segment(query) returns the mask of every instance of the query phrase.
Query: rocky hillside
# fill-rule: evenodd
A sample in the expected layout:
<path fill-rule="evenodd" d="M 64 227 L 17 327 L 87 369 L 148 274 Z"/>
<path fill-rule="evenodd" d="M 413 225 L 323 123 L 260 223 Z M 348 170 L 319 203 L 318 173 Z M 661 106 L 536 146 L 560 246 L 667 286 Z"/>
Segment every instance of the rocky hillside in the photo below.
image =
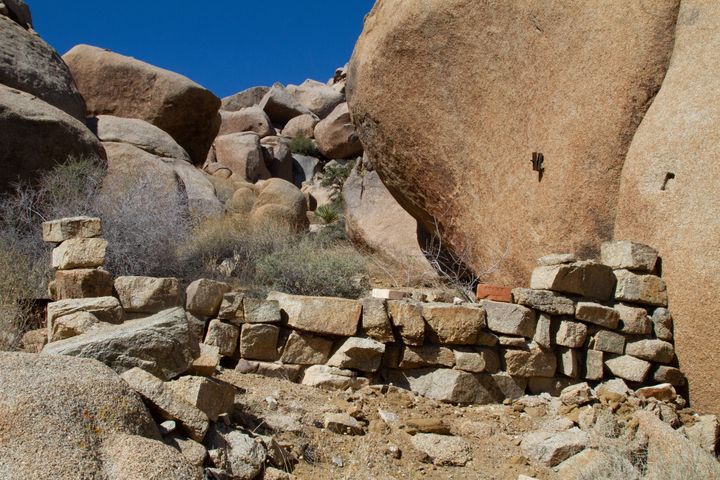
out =
<path fill-rule="evenodd" d="M 545 1 L 485 3 L 456 0 L 423 2 L 421 6 L 407 0 L 380 0 L 369 15 L 350 64 L 348 98 L 367 156 L 394 197 L 427 229 L 438 225 L 448 246 L 459 252 L 476 271 L 485 271 L 500 258 L 504 261 L 487 279 L 515 286 L 531 271 L 535 258 L 547 251 L 572 251 L 584 257 L 595 256 L 600 241 L 614 238 L 644 241 L 659 248 L 677 323 L 679 359 L 689 375 L 692 400 L 701 407 L 718 411 L 718 345 L 708 340 L 713 337 L 720 257 L 713 243 L 718 236 L 717 194 L 720 177 L 713 153 L 717 148 L 717 83 L 715 79 L 718 9 L 715 2 L 684 0 L 574 4 Z M 542 166 L 532 164 L 534 152 L 544 155 Z"/>

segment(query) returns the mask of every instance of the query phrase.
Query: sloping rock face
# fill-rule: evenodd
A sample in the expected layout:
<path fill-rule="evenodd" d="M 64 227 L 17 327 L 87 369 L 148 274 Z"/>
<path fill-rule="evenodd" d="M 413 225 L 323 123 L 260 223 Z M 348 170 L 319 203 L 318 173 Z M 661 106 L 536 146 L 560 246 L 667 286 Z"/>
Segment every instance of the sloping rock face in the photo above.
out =
<path fill-rule="evenodd" d="M 188 153 L 196 164 L 202 164 L 217 133 L 220 125 L 219 108 L 222 102 L 215 95 L 182 75 L 159 68 L 135 59 L 102 49 L 85 45 L 77 45 L 62 57 L 68 65 L 87 104 L 87 111 L 91 116 L 104 114 L 145 120 L 170 134 Z"/>
<path fill-rule="evenodd" d="M 0 192 L 6 191 L 10 184 L 20 179 L 32 179 L 37 172 L 47 169 L 72 157 L 86 157 L 105 158 L 105 152 L 99 141 L 85 125 L 65 112 L 27 93 L 0 85 Z"/>
<path fill-rule="evenodd" d="M 583 257 L 593 257 L 600 242 L 612 236 L 621 168 L 634 131 L 663 80 L 671 51 L 679 1 L 665 0 L 649 3 L 613 2 L 577 4 L 536 0 L 525 2 L 477 2 L 466 0 L 381 0 L 367 17 L 350 65 L 347 92 L 353 118 L 369 158 L 393 196 L 427 228 L 437 220 L 447 246 L 468 253 L 468 263 L 480 272 L 493 265 L 507 248 L 507 258 L 492 280 L 520 284 L 526 279 L 536 259 L 549 251 L 573 251 Z M 543 152 L 545 169 L 541 182 L 530 161 L 532 152 Z"/>
<path fill-rule="evenodd" d="M 424 256 L 417 239 L 417 221 L 400 206 L 384 185 L 375 171 L 368 171 L 362 175 L 355 169 L 345 183 L 342 194 L 345 202 L 345 210 L 346 230 L 349 237 L 355 242 L 368 247 L 373 251 L 387 256 L 416 275 L 425 275 L 431 279 L 434 272 Z"/>
<path fill-rule="evenodd" d="M 107 115 L 101 115 L 93 119 L 90 119 L 89 124 L 101 141 L 108 142 L 128 143 L 157 156 L 177 159 L 191 162 L 190 158 L 186 151 L 176 143 L 169 134 L 149 123 L 139 119 L 123 118 Z"/>
<path fill-rule="evenodd" d="M 662 271 L 672 303 L 678 357 L 690 383 L 691 398 L 696 408 L 719 414 L 720 376 L 717 365 L 720 360 L 720 347 L 709 339 L 716 337 L 717 293 L 720 289 L 720 252 L 717 241 L 720 236 L 720 220 L 717 207 L 720 202 L 720 164 L 717 160 L 720 153 L 720 85 L 717 80 L 720 70 L 720 3 L 695 0 L 683 1 L 677 22 L 675 46 L 669 68 L 661 89 L 638 129 L 631 145 L 623 171 L 615 230 L 615 238 L 629 238 L 651 244 L 658 249 L 662 258 Z"/>
<path fill-rule="evenodd" d="M 31 12 L 27 4 L 22 0 L 0 0 L 0 15 L 5 15 L 12 19 L 25 28 L 33 28 Z"/>
<path fill-rule="evenodd" d="M 39 479 L 73 479 L 82 478 L 115 479 L 123 478 L 192 479 L 197 475 L 178 452 L 161 442 L 154 420 L 141 401 L 122 379 L 109 368 L 94 360 L 88 359 L 15 353 L 0 353 L 0 477 L 8 479 L 32 478 Z M 142 464 L 136 463 L 135 458 L 143 458 Z"/>
<path fill-rule="evenodd" d="M 85 103 L 77 88 L 68 68 L 54 49 L 47 44 L 36 34 L 28 30 L 7 16 L 0 15 L 0 84 L 30 93 L 79 120 L 84 121 L 85 115 Z M 14 11 L 22 12 L 17 3 Z M 13 4 L 9 4 L 12 12 Z"/>

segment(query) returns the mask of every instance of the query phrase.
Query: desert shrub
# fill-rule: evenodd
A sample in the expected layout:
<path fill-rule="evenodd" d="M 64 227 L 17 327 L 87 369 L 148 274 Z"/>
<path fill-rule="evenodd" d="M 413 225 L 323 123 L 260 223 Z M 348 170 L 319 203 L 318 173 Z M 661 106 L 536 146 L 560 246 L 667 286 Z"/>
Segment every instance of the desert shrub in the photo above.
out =
<path fill-rule="evenodd" d="M 317 157 L 319 153 L 315 144 L 312 139 L 303 136 L 299 136 L 294 138 L 290 141 L 289 146 L 291 152 L 297 154 Z"/>
<path fill-rule="evenodd" d="M 327 164 L 323 170 L 323 175 L 321 185 L 325 187 L 332 187 L 341 190 L 344 184 L 351 174 L 353 169 L 355 166 L 355 162 L 346 162 L 342 163 L 336 162 L 332 162 Z"/>
<path fill-rule="evenodd" d="M 330 224 L 338 220 L 340 215 L 336 206 L 331 204 L 319 206 L 315 211 L 315 215 L 321 219 L 325 224 Z"/>
<path fill-rule="evenodd" d="M 270 288 L 288 293 L 302 295 L 334 296 L 350 298 L 358 298 L 368 290 L 364 258 L 349 245 L 336 244 L 323 244 L 309 236 L 303 238 L 297 243 L 262 257 L 257 264 L 257 282 Z"/>

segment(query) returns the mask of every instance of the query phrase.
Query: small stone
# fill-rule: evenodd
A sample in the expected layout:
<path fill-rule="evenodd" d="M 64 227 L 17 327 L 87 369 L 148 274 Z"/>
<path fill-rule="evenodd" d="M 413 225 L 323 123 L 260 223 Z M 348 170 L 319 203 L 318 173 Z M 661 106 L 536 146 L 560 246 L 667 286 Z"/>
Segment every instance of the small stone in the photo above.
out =
<path fill-rule="evenodd" d="M 404 425 L 406 434 L 415 435 L 419 433 L 433 433 L 443 435 L 449 435 L 451 434 L 449 426 L 441 418 L 435 417 L 423 417 L 419 418 L 413 418 L 406 420 Z"/>
<path fill-rule="evenodd" d="M 623 380 L 619 378 L 615 378 L 607 381 L 597 386 L 595 390 L 598 398 L 607 402 L 621 402 L 626 400 L 632 393 L 632 392 Z"/>
<path fill-rule="evenodd" d="M 392 425 L 398 423 L 399 419 L 398 415 L 392 412 L 386 411 L 387 410 L 378 409 L 378 415 L 382 421 L 388 425 Z"/>
<path fill-rule="evenodd" d="M 522 336 L 528 338 L 532 338 L 535 332 L 536 322 L 536 316 L 534 311 L 520 305 L 488 301 L 481 301 L 481 306 L 486 310 L 488 328 L 493 331 L 504 334 Z"/>
<path fill-rule="evenodd" d="M 63 242 L 72 238 L 91 238 L 101 236 L 101 218 L 80 216 L 49 221 L 42 223 L 42 234 L 44 242 L 55 243 Z"/>
<path fill-rule="evenodd" d="M 106 251 L 108 242 L 101 238 L 72 238 L 63 242 L 52 251 L 52 257 L 51 262 L 52 268 L 60 270 L 66 270 L 82 268 L 93 268 L 102 266 L 105 261 Z"/>
<path fill-rule="evenodd" d="M 536 267 L 532 273 L 530 284 L 531 289 L 541 289 L 579 295 L 592 298 L 603 299 L 611 299 L 615 285 L 615 279 L 611 268 L 591 261 L 582 261 L 569 264 Z"/>
<path fill-rule="evenodd" d="M 272 467 L 266 467 L 265 472 L 263 476 L 263 480 L 292 480 L 296 477 L 293 475 L 276 468 Z"/>
<path fill-rule="evenodd" d="M 288 365 L 280 363 L 262 362 L 253 362 L 255 365 L 255 369 L 254 373 L 258 375 L 273 378 L 277 378 L 293 382 L 297 382 L 298 379 L 302 370 L 302 366 L 298 365 Z"/>
<path fill-rule="evenodd" d="M 384 343 L 390 343 L 395 341 L 390 320 L 387 310 L 385 300 L 378 298 L 366 298 L 362 300 L 363 309 L 361 321 L 363 332 L 369 337 L 377 341 Z"/>
<path fill-rule="evenodd" d="M 476 373 L 494 373 L 498 371 L 500 367 L 500 361 L 498 355 L 493 350 L 485 348 L 472 351 L 454 350 L 455 360 L 455 368 L 466 371 Z"/>
<path fill-rule="evenodd" d="M 618 300 L 655 306 L 666 307 L 668 301 L 666 284 L 660 277 L 653 275 L 644 275 L 636 274 L 627 270 L 616 270 L 615 275 L 617 279 L 617 283 L 614 297 Z"/>
<path fill-rule="evenodd" d="M 626 347 L 626 353 L 633 356 L 646 360 L 662 363 L 669 363 L 674 359 L 675 355 L 673 344 L 661 340 L 651 339 L 649 340 L 641 340 L 628 343 Z"/>
<path fill-rule="evenodd" d="M 194 359 L 188 371 L 189 374 L 193 375 L 206 376 L 208 377 L 214 375 L 221 359 L 220 351 L 219 347 L 202 343 L 199 345 L 200 349 L 200 356 Z"/>
<path fill-rule="evenodd" d="M 633 307 L 621 303 L 615 305 L 614 308 L 619 313 L 620 321 L 620 331 L 627 334 L 644 335 L 650 334 L 652 330 L 652 323 L 644 308 Z"/>
<path fill-rule="evenodd" d="M 324 428 L 334 433 L 346 435 L 364 435 L 364 430 L 361 424 L 356 419 L 349 415 L 340 413 L 326 415 L 324 421 Z"/>
<path fill-rule="evenodd" d="M 538 348 L 532 348 L 528 350 L 505 350 L 504 355 L 507 373 L 514 376 L 529 377 L 550 377 L 554 376 L 557 366 L 557 360 L 555 354 L 551 352 L 546 352 Z"/>
<path fill-rule="evenodd" d="M 208 417 L 202 411 L 183 400 L 171 391 L 162 380 L 147 372 L 137 367 L 126 371 L 121 376 L 128 384 L 146 400 L 155 406 L 160 415 L 165 419 L 178 421 L 183 428 L 194 440 L 202 442 L 209 427 Z"/>
<path fill-rule="evenodd" d="M 604 355 L 602 351 L 592 350 L 587 350 L 585 353 L 585 378 L 589 380 L 600 380 L 603 378 L 604 370 Z"/>
<path fill-rule="evenodd" d="M 242 358 L 266 361 L 274 361 L 278 358 L 277 346 L 280 330 L 278 326 L 263 324 L 244 324 L 241 330 L 240 339 L 240 353 Z"/>
<path fill-rule="evenodd" d="M 640 398 L 654 398 L 660 401 L 674 401 L 677 396 L 675 389 L 670 383 L 664 383 L 653 386 L 643 387 L 636 390 L 635 394 Z"/>
<path fill-rule="evenodd" d="M 385 351 L 385 345 L 375 340 L 367 338 L 349 337 L 342 343 L 338 349 L 327 362 L 328 365 L 340 368 L 356 369 L 365 372 L 374 372 L 379 369 L 382 361 L 382 357 Z"/>
<path fill-rule="evenodd" d="M 576 428 L 571 429 L 560 433 L 540 431 L 528 433 L 523 439 L 521 444 L 521 448 L 524 454 L 529 458 L 550 467 L 557 465 L 584 449 L 590 440 L 588 434 Z"/>
<path fill-rule="evenodd" d="M 401 336 L 404 343 L 408 345 L 419 346 L 423 344 L 425 332 L 425 322 L 422 316 L 422 307 L 418 304 L 405 301 L 388 301 L 388 310 L 393 324 Z"/>
<path fill-rule="evenodd" d="M 231 288 L 228 284 L 207 279 L 200 279 L 191 283 L 186 290 L 186 309 L 193 314 L 214 317 L 218 314 L 223 298 L 224 294 L 229 292 Z"/>
<path fill-rule="evenodd" d="M 573 405 L 578 406 L 583 405 L 592 401 L 595 399 L 595 395 L 586 381 L 578 384 L 570 386 L 562 390 L 560 397 L 560 399 L 564 405 Z"/>
<path fill-rule="evenodd" d="M 237 345 L 239 333 L 239 328 L 231 324 L 225 323 L 216 319 L 211 321 L 210 320 L 204 343 L 208 345 L 217 346 L 221 355 L 226 356 L 232 356 L 237 348 Z"/>
<path fill-rule="evenodd" d="M 386 446 L 385 451 L 385 455 L 387 455 L 391 457 L 396 459 L 400 459 L 402 455 L 400 448 L 393 444 L 391 444 Z"/>
<path fill-rule="evenodd" d="M 537 344 L 546 349 L 552 348 L 552 336 L 551 334 L 552 322 L 551 318 L 548 314 L 542 313 L 538 317 L 535 332 L 533 339 Z"/>
<path fill-rule="evenodd" d="M 544 256 L 538 259 L 538 266 L 552 266 L 564 264 L 573 263 L 577 261 L 576 255 L 569 253 L 556 253 Z"/>
<path fill-rule="evenodd" d="M 654 271 L 658 256 L 658 250 L 640 243 L 629 241 L 608 241 L 601 244 L 601 256 L 603 264 L 615 269 L 625 269 L 642 272 L 650 272 Z"/>
<path fill-rule="evenodd" d="M 467 442 L 463 438 L 427 433 L 421 433 L 412 437 L 411 441 L 414 448 L 425 455 L 425 460 L 435 465 L 442 466 L 463 466 L 472 460 L 471 451 Z"/>
<path fill-rule="evenodd" d="M 307 368 L 304 373 L 301 384 L 331 390 L 345 390 L 349 388 L 355 390 L 369 383 L 366 378 L 357 377 L 355 373 L 350 370 L 341 369 L 325 365 L 314 365 Z"/>
<path fill-rule="evenodd" d="M 479 332 L 485 327 L 485 311 L 473 306 L 453 305 L 441 303 L 427 303 L 422 305 L 422 315 L 428 326 L 427 336 L 431 342 L 443 344 L 462 345 L 469 345 L 476 344 Z M 509 304 L 502 304 L 517 308 L 525 308 Z"/>
<path fill-rule="evenodd" d="M 398 290 L 388 289 L 382 289 L 374 288 L 371 293 L 371 296 L 374 298 L 388 300 L 402 300 L 407 296 L 406 292 Z"/>
<path fill-rule="evenodd" d="M 606 360 L 605 364 L 614 375 L 626 380 L 633 382 L 643 382 L 645 379 L 650 369 L 651 365 L 650 363 L 629 355 L 625 355 L 607 360 Z"/>
<path fill-rule="evenodd" d="M 661 307 L 654 310 L 651 319 L 655 335 L 659 340 L 672 341 L 673 337 L 673 319 L 670 311 Z"/>
<path fill-rule="evenodd" d="M 208 455 L 205 447 L 200 443 L 189 438 L 176 436 L 168 439 L 168 443 L 178 449 L 188 462 L 195 467 L 202 467 Z"/>
<path fill-rule="evenodd" d="M 177 428 L 177 423 L 173 420 L 166 420 L 158 425 L 161 435 L 165 436 L 170 435 L 175 432 Z"/>
<path fill-rule="evenodd" d="M 227 463 L 227 469 L 232 474 L 231 478 L 236 479 L 250 480 L 256 478 L 262 470 L 267 458 L 267 451 L 260 439 L 254 440 L 251 436 L 229 426 L 217 423 L 210 429 L 206 443 L 211 449 L 218 449 L 222 451 Z"/>
<path fill-rule="evenodd" d="M 243 302 L 245 297 L 245 293 L 235 292 L 229 292 L 224 294 L 217 317 L 218 319 L 225 320 L 238 326 L 242 324 L 244 320 Z"/>
<path fill-rule="evenodd" d="M 588 332 L 587 326 L 581 323 L 567 320 L 561 320 L 557 331 L 555 335 L 555 343 L 558 345 L 573 348 L 578 348 L 583 346 Z"/>
<path fill-rule="evenodd" d="M 558 371 L 564 375 L 573 378 L 579 377 L 579 359 L 577 350 L 568 348 L 561 348 L 559 351 Z"/>
<path fill-rule="evenodd" d="M 329 358 L 333 345 L 333 341 L 323 337 L 301 333 L 303 332 L 293 331 L 288 338 L 281 359 L 283 363 L 306 365 L 317 365 L 326 363 Z"/>
<path fill-rule="evenodd" d="M 578 302 L 575 313 L 575 317 L 580 320 L 608 328 L 613 329 L 617 328 L 620 318 L 620 313 L 612 308 L 595 303 L 589 302 Z"/>
<path fill-rule="evenodd" d="M 509 287 L 485 284 L 478 284 L 476 291 L 476 300 L 486 300 L 510 303 L 512 302 L 512 289 Z"/>
<path fill-rule="evenodd" d="M 591 343 L 594 350 L 622 355 L 625 351 L 625 338 L 623 335 L 607 330 L 601 330 L 594 335 Z"/>
<path fill-rule="evenodd" d="M 124 310 L 131 313 L 156 313 L 166 309 L 181 305 L 179 282 L 177 278 L 161 278 L 138 276 L 122 276 L 115 279 L 114 286 Z"/>
<path fill-rule="evenodd" d="M 574 315 L 575 311 L 575 302 L 571 299 L 552 291 L 523 288 L 517 288 L 512 290 L 514 302 L 551 315 Z"/>
<path fill-rule="evenodd" d="M 53 342 L 73 337 L 90 331 L 98 328 L 103 324 L 96 316 L 88 312 L 76 312 L 68 315 L 56 318 L 53 324 L 53 330 L 49 334 L 48 341 Z"/>
<path fill-rule="evenodd" d="M 272 300 L 263 300 L 245 297 L 243 303 L 244 316 L 243 317 L 243 323 L 248 323 L 252 324 L 257 323 L 279 323 L 281 319 L 280 309 L 278 301 Z"/>
<path fill-rule="evenodd" d="M 403 349 L 402 358 L 400 364 L 400 369 L 409 369 L 434 366 L 440 366 L 453 367 L 455 363 L 455 357 L 452 350 L 445 347 L 433 345 L 426 345 L 421 347 L 407 346 Z"/>
<path fill-rule="evenodd" d="M 527 348 L 527 340 L 523 337 L 498 336 L 499 343 L 500 346 L 512 347 L 521 348 Z"/>
<path fill-rule="evenodd" d="M 667 366 L 662 365 L 657 367 L 657 368 L 653 375 L 653 381 L 661 383 L 669 383 L 675 386 L 684 386 L 686 382 L 685 376 L 683 374 L 678 368 Z"/>

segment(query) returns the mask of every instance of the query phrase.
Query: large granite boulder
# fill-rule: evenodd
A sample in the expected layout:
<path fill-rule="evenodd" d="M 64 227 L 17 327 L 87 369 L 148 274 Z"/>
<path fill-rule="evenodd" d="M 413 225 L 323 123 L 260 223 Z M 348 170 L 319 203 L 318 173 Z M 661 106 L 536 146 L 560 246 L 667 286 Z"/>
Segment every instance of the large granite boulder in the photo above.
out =
<path fill-rule="evenodd" d="M 23 179 L 33 179 L 36 174 L 72 157 L 79 158 L 85 157 L 105 158 L 105 152 L 100 142 L 84 124 L 61 110 L 27 93 L 0 85 L 0 143 L 0 192 L 6 191 L 13 182 Z"/>
<path fill-rule="evenodd" d="M 428 228 L 436 219 L 448 247 L 467 252 L 470 265 L 481 272 L 508 253 L 505 261 L 489 281 L 524 284 L 537 258 L 550 251 L 573 251 L 581 257 L 597 254 L 597 246 L 612 234 L 621 167 L 634 132 L 662 81 L 672 49 L 679 0 L 662 0 L 649 3 L 623 2 L 469 2 L 465 0 L 383 0 L 368 15 L 349 68 L 347 94 L 353 118 L 368 156 L 388 189 L 409 212 Z M 544 174 L 540 181 L 530 162 L 533 151 L 544 153 Z"/>
<path fill-rule="evenodd" d="M 717 244 L 720 228 L 717 206 L 720 202 L 720 165 L 717 160 L 720 150 L 720 84 L 717 79 L 720 72 L 720 3 L 691 0 L 682 2 L 675 33 L 675 47 L 663 85 L 633 138 L 623 170 L 614 237 L 644 242 L 657 248 L 662 258 L 662 275 L 667 287 L 675 328 L 675 343 L 680 366 L 689 379 L 691 399 L 697 409 L 719 414 L 720 374 L 716 366 L 720 360 L 720 346 L 710 339 L 715 338 L 718 303 L 716 292 L 720 289 L 720 251 Z"/>
<path fill-rule="evenodd" d="M 79 120 L 84 121 L 85 115 L 85 103 L 77 88 L 69 69 L 54 49 L 35 33 L 26 29 L 8 16 L 0 15 L 0 84 L 30 93 Z"/>
<path fill-rule="evenodd" d="M 135 367 L 139 367 L 167 381 L 188 370 L 194 358 L 199 357 L 199 347 L 191 341 L 191 334 L 184 310 L 180 308 L 172 308 L 149 317 L 128 321 L 119 325 L 112 325 L 64 340 L 50 343 L 45 346 L 42 353 L 48 355 L 63 355 L 96 359 L 113 368 L 116 372 L 121 373 Z"/>
<path fill-rule="evenodd" d="M 137 119 L 116 117 L 111 115 L 101 115 L 89 120 L 88 124 L 102 142 L 109 142 L 128 143 L 156 156 L 181 160 L 191 162 L 189 155 L 169 134 L 157 127 L 143 120 Z"/>
<path fill-rule="evenodd" d="M 275 226 L 281 228 L 287 228 L 291 230 L 304 230 L 307 226 L 307 203 L 301 190 L 291 183 L 278 178 L 272 178 L 259 185 L 257 198 L 250 213 L 250 221 L 257 226 Z"/>
<path fill-rule="evenodd" d="M 426 258 L 418 242 L 417 221 L 399 205 L 384 185 L 376 171 L 370 171 L 360 174 L 356 168 L 345 183 L 343 189 L 345 223 L 348 236 L 353 242 L 365 246 L 375 253 L 387 258 L 400 269 L 399 274 L 408 274 L 415 278 L 426 277 L 426 279 L 433 278 L 435 273 Z M 408 275 L 400 275 L 402 279 Z"/>
<path fill-rule="evenodd" d="M 23 27 L 23 28 L 33 28 L 31 12 L 28 5 L 22 0 L 0 0 L 0 15 L 4 15 L 10 18 Z"/>
<path fill-rule="evenodd" d="M 133 478 L 176 479 L 199 479 L 199 474 L 178 451 L 164 444 L 153 419 L 141 400 L 117 374 L 101 363 L 90 359 L 16 353 L 0 353 L 0 459 L 0 477 L 7 479 L 68 479 L 86 478 L 116 480 Z"/>
<path fill-rule="evenodd" d="M 151 65 L 138 60 L 99 48 L 79 44 L 63 56 L 87 104 L 87 110 L 90 115 L 100 115 L 104 114 L 145 120 L 170 134 L 188 153 L 195 164 L 202 164 L 219 128 L 220 120 L 218 113 L 221 102 L 215 95 L 184 76 Z"/>

